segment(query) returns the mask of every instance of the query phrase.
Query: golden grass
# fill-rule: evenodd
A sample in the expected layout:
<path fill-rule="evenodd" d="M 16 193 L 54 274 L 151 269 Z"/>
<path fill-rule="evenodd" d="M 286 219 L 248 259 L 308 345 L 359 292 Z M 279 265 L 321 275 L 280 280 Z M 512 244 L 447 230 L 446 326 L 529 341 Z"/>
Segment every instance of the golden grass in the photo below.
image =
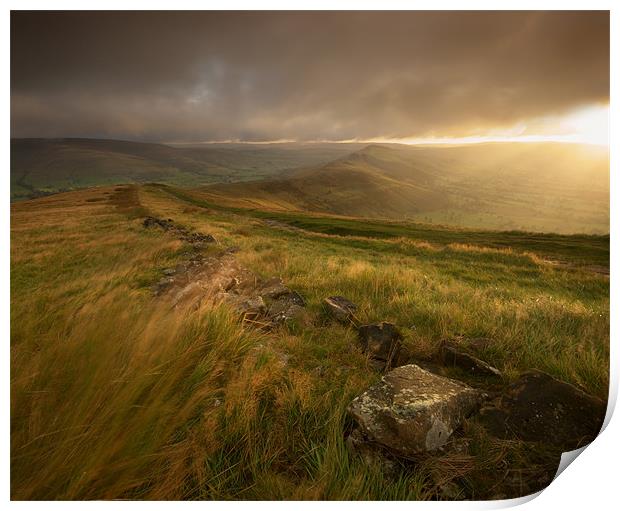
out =
<path fill-rule="evenodd" d="M 608 282 L 599 275 L 554 269 L 520 254 L 455 246 L 442 250 L 417 242 L 413 256 L 391 251 L 397 242 L 372 241 L 367 249 L 341 244 L 342 239 L 275 230 L 234 213 L 198 211 L 154 188 L 142 187 L 123 194 L 123 201 L 109 201 L 117 192 L 112 187 L 59 195 L 12 206 L 11 285 L 11 494 L 13 499 L 415 499 L 436 496 L 436 480 L 447 476 L 441 466 L 423 465 L 394 480 L 380 465 L 367 465 L 346 449 L 343 433 L 348 425 L 345 410 L 352 397 L 378 379 L 357 347 L 354 331 L 326 321 L 320 303 L 325 296 L 342 293 L 360 305 L 360 318 L 365 321 L 392 320 L 402 328 L 407 346 L 419 355 L 429 354 L 444 336 L 487 336 L 495 340 L 480 354 L 511 376 L 524 369 L 542 368 L 603 397 L 607 396 L 609 321 Z M 206 303 L 196 310 L 174 309 L 152 297 L 148 287 L 159 278 L 161 269 L 175 264 L 183 255 L 183 243 L 159 231 L 143 229 L 135 211 L 143 210 L 215 236 L 222 247 L 238 245 L 238 261 L 262 276 L 278 275 L 308 299 L 308 323 L 285 327 L 269 334 L 244 327 L 228 309 Z M 475 482 L 481 461 L 470 471 L 469 460 L 450 459 L 445 464 Z M 503 462 L 490 455 L 485 458 L 487 472 Z"/>

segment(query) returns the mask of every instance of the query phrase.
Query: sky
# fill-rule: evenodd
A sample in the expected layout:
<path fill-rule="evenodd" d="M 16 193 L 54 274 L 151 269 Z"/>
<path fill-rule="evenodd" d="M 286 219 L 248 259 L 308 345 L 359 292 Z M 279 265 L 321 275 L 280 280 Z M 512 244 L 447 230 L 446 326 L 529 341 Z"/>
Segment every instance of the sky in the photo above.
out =
<path fill-rule="evenodd" d="M 361 141 L 446 142 L 503 139 L 544 139 L 606 143 L 609 99 L 609 12 L 508 12 L 413 12 L 13 12 L 11 16 L 11 137 L 98 137 L 162 142 L 263 141 Z"/>

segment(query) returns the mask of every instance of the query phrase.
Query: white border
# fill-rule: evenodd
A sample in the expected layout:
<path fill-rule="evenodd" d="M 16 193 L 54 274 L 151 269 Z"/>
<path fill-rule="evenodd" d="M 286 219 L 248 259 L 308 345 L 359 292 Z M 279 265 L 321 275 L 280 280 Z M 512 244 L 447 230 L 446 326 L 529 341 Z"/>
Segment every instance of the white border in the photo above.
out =
<path fill-rule="evenodd" d="M 610 135 L 611 175 L 611 224 L 612 276 L 615 272 L 618 251 L 617 230 L 619 212 L 615 201 L 619 196 L 616 176 L 618 143 L 613 137 L 620 114 L 616 95 L 618 84 L 618 8 L 614 9 L 612 1 L 594 0 L 585 1 L 513 0 L 494 2 L 489 0 L 449 1 L 444 0 L 422 1 L 384 0 L 380 2 L 367 0 L 349 1 L 324 0 L 285 2 L 281 1 L 231 0 L 226 2 L 178 0 L 173 2 L 158 0 L 149 1 L 123 0 L 92 0 L 87 3 L 74 0 L 61 0 L 54 2 L 37 0 L 9 1 L 6 5 L 1 27 L 4 41 L 2 54 L 4 78 L 4 135 L 2 139 L 4 160 L 3 171 L 5 202 L 2 210 L 3 248 L 1 254 L 3 271 L 1 275 L 2 295 L 1 319 L 5 343 L 1 356 L 4 376 L 1 383 L 3 406 L 1 457 L 1 480 L 2 502 L 7 503 L 10 497 L 9 464 L 9 316 L 10 292 L 9 279 L 10 257 L 9 251 L 10 213 L 9 199 L 10 101 L 9 63 L 10 59 L 10 10 L 92 10 L 96 9 L 137 10 L 141 9 L 158 10 L 323 10 L 412 10 L 611 10 L 611 97 Z M 532 510 L 569 509 L 610 509 L 617 504 L 615 461 L 614 454 L 620 452 L 620 423 L 616 416 L 593 444 L 545 490 L 536 497 L 495 502 L 443 502 L 439 503 L 419 502 L 354 502 L 355 508 L 364 510 L 378 506 L 403 509 L 422 508 L 445 509 L 493 509 L 527 503 L 525 507 Z M 155 509 L 197 506 L 207 506 L 211 509 L 227 509 L 250 505 L 242 502 L 218 503 L 181 502 L 56 502 L 52 503 L 12 502 L 9 507 L 23 509 L 41 508 L 62 510 L 90 508 L 105 509 L 112 506 L 122 509 Z M 610 402 L 615 403 L 618 392 L 617 316 L 611 313 L 612 353 Z M 307 508 L 319 505 L 326 508 L 335 508 L 343 504 L 335 502 L 314 503 L 310 502 L 262 502 L 250 504 L 259 509 L 289 508 L 292 504 L 297 508 Z M 611 283 L 612 308 L 617 302 L 619 288 L 613 277 Z"/>

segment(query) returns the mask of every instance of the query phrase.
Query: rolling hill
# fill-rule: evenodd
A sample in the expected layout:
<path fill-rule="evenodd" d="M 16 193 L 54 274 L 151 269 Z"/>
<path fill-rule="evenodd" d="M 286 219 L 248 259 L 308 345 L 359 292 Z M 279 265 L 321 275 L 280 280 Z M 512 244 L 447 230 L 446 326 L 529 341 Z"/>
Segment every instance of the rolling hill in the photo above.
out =
<path fill-rule="evenodd" d="M 85 139 L 12 139 L 11 144 L 11 199 L 15 200 L 34 197 L 56 192 L 101 185 L 128 183 L 161 182 L 183 186 L 198 186 L 216 182 L 225 182 L 272 177 L 288 169 L 319 165 L 359 149 L 360 145 L 338 144 L 215 144 L 191 146 L 180 146 L 111 140 Z"/>
<path fill-rule="evenodd" d="M 290 173 L 285 177 L 253 182 L 208 186 L 201 191 L 205 197 L 232 205 L 296 211 L 308 211 L 360 217 L 372 217 L 508 230 L 512 229 L 572 233 L 606 233 L 609 229 L 609 163 L 607 150 L 594 146 L 552 143 L 491 143 L 459 146 L 430 146 L 372 145 L 339 159 L 313 169 L 305 169 Z"/>

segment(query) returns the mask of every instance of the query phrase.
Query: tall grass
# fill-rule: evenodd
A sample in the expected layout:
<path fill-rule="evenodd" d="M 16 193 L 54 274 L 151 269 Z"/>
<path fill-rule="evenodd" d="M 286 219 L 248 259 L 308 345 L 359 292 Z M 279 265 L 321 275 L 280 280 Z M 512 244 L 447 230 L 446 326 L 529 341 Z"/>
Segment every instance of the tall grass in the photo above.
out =
<path fill-rule="evenodd" d="M 493 338 L 480 355 L 512 376 L 530 367 L 546 370 L 605 398 L 607 391 L 609 327 L 608 280 L 594 273 L 554 268 L 519 250 L 476 248 L 475 242 L 441 248 L 432 243 L 304 234 L 268 228 L 255 219 L 230 212 L 195 209 L 153 187 L 121 195 L 110 188 L 60 195 L 13 206 L 11 260 L 11 493 L 13 499 L 418 499 L 436 496 L 433 480 L 447 476 L 436 463 L 419 464 L 395 476 L 380 463 L 367 464 L 347 449 L 343 435 L 350 425 L 345 410 L 351 399 L 379 377 L 359 350 L 353 330 L 330 322 L 323 314 L 321 300 L 330 294 L 344 294 L 361 306 L 360 317 L 366 321 L 390 320 L 402 327 L 407 345 L 417 357 L 431 353 L 442 338 L 458 334 Z M 227 307 L 205 304 L 197 309 L 174 308 L 164 299 L 154 299 L 147 287 L 183 256 L 187 247 L 170 236 L 140 227 L 139 211 L 146 211 L 215 235 L 222 246 L 237 245 L 239 261 L 262 276 L 280 275 L 307 298 L 310 321 L 267 333 L 244 328 Z M 496 454 L 460 461 L 462 470 L 480 470 L 476 484 L 484 486 L 484 474 L 503 469 L 504 458 Z"/>

